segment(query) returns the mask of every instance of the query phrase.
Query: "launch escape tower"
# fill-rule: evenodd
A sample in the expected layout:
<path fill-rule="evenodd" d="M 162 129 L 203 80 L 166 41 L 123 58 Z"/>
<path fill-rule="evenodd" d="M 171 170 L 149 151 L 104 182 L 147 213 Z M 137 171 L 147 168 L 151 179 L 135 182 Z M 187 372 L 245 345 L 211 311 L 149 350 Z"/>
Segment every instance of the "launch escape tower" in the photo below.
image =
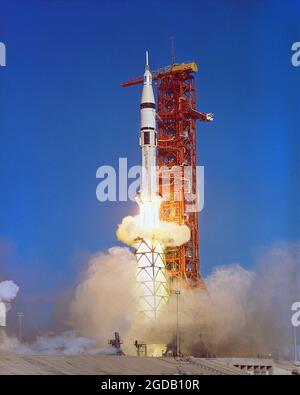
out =
<path fill-rule="evenodd" d="M 191 240 L 183 246 L 165 249 L 166 266 L 171 288 L 176 287 L 177 281 L 183 281 L 189 286 L 205 286 L 200 274 L 199 243 L 198 211 L 189 212 L 190 197 L 197 193 L 197 176 L 196 171 L 197 161 L 196 138 L 196 120 L 213 121 L 213 115 L 200 112 L 196 109 L 197 99 L 195 82 L 193 74 L 197 71 L 197 65 L 193 63 L 174 64 L 152 72 L 152 76 L 157 86 L 157 98 L 158 102 L 157 111 L 158 139 L 158 166 L 170 172 L 168 195 L 164 194 L 165 188 L 164 180 L 161 171 L 159 178 L 159 191 L 163 198 L 160 213 L 160 219 L 187 225 L 191 231 Z M 141 75 L 120 85 L 126 87 L 144 83 Z M 176 176 L 179 168 L 183 176 L 178 180 Z M 184 168 L 188 171 L 183 172 Z M 179 194 L 182 198 L 178 199 Z"/>

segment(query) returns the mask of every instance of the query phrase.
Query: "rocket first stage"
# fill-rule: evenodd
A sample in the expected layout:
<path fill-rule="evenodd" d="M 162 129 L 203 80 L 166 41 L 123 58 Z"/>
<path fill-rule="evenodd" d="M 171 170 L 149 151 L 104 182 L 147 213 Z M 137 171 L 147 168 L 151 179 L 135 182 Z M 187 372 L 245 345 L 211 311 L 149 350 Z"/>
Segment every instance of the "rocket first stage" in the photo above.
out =
<path fill-rule="evenodd" d="M 157 182 L 157 144 L 156 121 L 155 100 L 152 85 L 152 77 L 149 66 L 148 55 L 146 51 L 146 63 L 140 109 L 141 124 L 140 129 L 140 145 L 142 152 L 142 172 L 141 189 L 136 199 L 139 205 L 141 226 L 149 231 L 153 230 L 159 226 L 159 214 L 161 199 L 158 193 Z M 143 313 L 150 319 L 155 319 L 164 307 L 168 299 L 168 283 L 163 249 L 158 241 L 153 238 L 148 240 L 138 239 L 135 246 L 138 266 L 137 277 L 138 287 L 139 305 L 138 310 Z"/>

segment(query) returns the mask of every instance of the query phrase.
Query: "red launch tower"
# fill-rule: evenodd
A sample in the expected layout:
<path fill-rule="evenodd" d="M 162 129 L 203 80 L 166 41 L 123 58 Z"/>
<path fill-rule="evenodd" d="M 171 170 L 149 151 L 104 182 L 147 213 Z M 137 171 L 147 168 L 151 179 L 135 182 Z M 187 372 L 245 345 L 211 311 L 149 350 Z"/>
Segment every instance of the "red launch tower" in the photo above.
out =
<path fill-rule="evenodd" d="M 199 244 L 198 211 L 189 209 L 191 201 L 197 194 L 197 175 L 196 171 L 197 161 L 196 136 L 196 120 L 213 121 L 213 115 L 200 112 L 196 109 L 197 99 L 196 88 L 193 74 L 197 71 L 197 65 L 193 63 L 185 63 L 181 64 L 174 64 L 152 72 L 153 80 L 156 81 L 158 105 L 157 112 L 158 136 L 158 163 L 160 171 L 160 193 L 163 198 L 160 214 L 160 220 L 176 222 L 180 224 L 185 224 L 191 229 L 191 237 L 189 242 L 179 247 L 167 248 L 165 252 L 167 269 L 172 290 L 172 284 L 176 287 L 177 282 L 183 282 L 189 286 L 204 286 L 200 273 Z M 125 87 L 143 83 L 143 77 L 137 77 L 120 85 Z M 169 173 L 170 178 L 168 178 L 168 193 L 166 194 L 166 185 L 164 181 L 164 174 Z M 182 176 L 178 179 L 178 170 Z"/>

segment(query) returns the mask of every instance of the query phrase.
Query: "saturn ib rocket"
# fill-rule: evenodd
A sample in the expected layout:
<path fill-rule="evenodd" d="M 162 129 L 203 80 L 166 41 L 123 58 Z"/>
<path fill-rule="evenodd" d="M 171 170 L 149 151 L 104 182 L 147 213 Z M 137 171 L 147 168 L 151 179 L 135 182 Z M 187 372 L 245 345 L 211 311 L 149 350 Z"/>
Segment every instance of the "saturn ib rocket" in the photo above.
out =
<path fill-rule="evenodd" d="M 140 130 L 140 145 L 142 153 L 142 166 L 141 189 L 137 197 L 137 201 L 140 209 L 140 217 L 141 227 L 147 230 L 149 236 L 159 225 L 159 212 L 161 199 L 158 193 L 157 182 L 157 144 L 156 121 L 155 101 L 152 84 L 152 76 L 149 66 L 148 52 L 146 52 L 146 63 L 141 101 L 140 106 L 140 117 L 141 121 Z M 136 255 L 138 266 L 137 277 L 138 287 L 139 305 L 138 310 L 143 313 L 147 318 L 156 319 L 159 314 L 163 309 L 168 299 L 168 283 L 165 265 L 164 251 L 160 243 L 153 236 L 145 240 L 141 238 L 136 241 Z"/>
<path fill-rule="evenodd" d="M 148 52 L 146 52 L 146 64 L 144 76 L 144 81 L 140 106 L 140 137 L 139 141 L 142 153 L 142 167 L 141 190 L 137 198 L 140 208 L 140 216 L 144 226 L 148 229 L 154 228 L 159 225 L 159 210 L 161 199 L 158 193 L 157 184 L 157 143 L 156 120 L 155 102 L 152 84 L 152 75 L 149 67 Z"/>

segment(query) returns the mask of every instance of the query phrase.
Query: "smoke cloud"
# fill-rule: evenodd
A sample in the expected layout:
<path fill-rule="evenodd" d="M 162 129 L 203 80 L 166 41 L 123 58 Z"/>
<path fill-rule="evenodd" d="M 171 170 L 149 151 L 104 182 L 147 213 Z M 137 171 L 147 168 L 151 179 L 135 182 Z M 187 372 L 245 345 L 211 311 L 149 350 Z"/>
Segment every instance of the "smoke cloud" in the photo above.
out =
<path fill-rule="evenodd" d="M 141 225 L 140 218 L 137 214 L 137 216 L 128 216 L 122 219 L 122 223 L 118 225 L 118 228 L 116 234 L 118 239 L 124 243 L 128 245 L 133 245 L 137 238 L 150 239 L 155 239 L 165 247 L 179 246 L 189 241 L 190 237 L 190 229 L 185 225 L 180 225 L 176 223 L 172 222 L 161 221 L 158 227 L 154 229 L 149 230 Z"/>
<path fill-rule="evenodd" d="M 291 305 L 300 298 L 300 242 L 286 244 L 278 244 L 264 250 L 252 270 L 247 270 L 238 264 L 234 264 L 218 267 L 205 279 L 208 292 L 198 289 L 181 289 L 179 301 L 180 344 L 182 352 L 186 355 L 205 356 L 272 356 L 276 358 L 290 358 L 292 354 L 293 341 L 291 321 Z M 116 331 L 120 332 L 124 352 L 131 354 L 137 353 L 132 343 L 136 340 L 152 343 L 165 343 L 174 348 L 176 335 L 176 296 L 171 295 L 167 309 L 157 321 L 149 323 L 137 316 L 135 290 L 136 258 L 129 248 L 113 247 L 106 253 L 98 253 L 90 259 L 81 281 L 76 288 L 74 297 L 70 305 L 69 324 L 72 330 L 56 335 L 39 336 L 31 345 L 20 345 L 16 339 L 7 338 L 1 346 L 22 353 L 60 354 L 101 353 L 115 352 L 108 345 L 108 341 Z M 8 295 L 15 295 L 17 290 L 15 285 L 15 292 Z"/>
<path fill-rule="evenodd" d="M 250 272 L 237 264 L 218 267 L 205 280 L 208 293 L 197 289 L 182 289 L 179 298 L 180 309 L 179 309 L 181 349 L 186 354 L 194 355 L 243 356 L 272 355 L 276 357 L 289 357 L 292 347 L 291 304 L 300 298 L 300 242 L 295 243 L 276 245 L 264 251 L 255 267 Z M 89 263 L 86 275 L 82 282 L 77 288 L 76 295 L 71 307 L 72 324 L 84 335 L 95 339 L 104 347 L 114 331 L 119 331 L 124 341 L 124 351 L 135 353 L 133 343 L 136 339 L 154 343 L 174 343 L 176 323 L 176 296 L 171 296 L 167 311 L 155 323 L 149 324 L 136 317 L 134 296 L 136 263 L 134 255 L 126 248 L 113 247 L 107 254 L 101 253 L 92 258 Z"/>
<path fill-rule="evenodd" d="M 14 352 L 20 354 L 33 354 L 37 355 L 39 354 L 48 355 L 68 355 L 91 354 L 91 355 L 98 354 L 115 354 L 116 350 L 112 348 L 99 348 L 96 341 L 93 339 L 86 338 L 79 335 L 74 331 L 66 331 L 58 335 L 50 334 L 43 336 L 38 336 L 35 342 L 28 344 L 22 344 L 15 338 L 6 336 L 0 344 L 0 350 Z"/>
<path fill-rule="evenodd" d="M 3 302 L 9 302 L 13 300 L 16 297 L 19 290 L 19 288 L 13 281 L 5 280 L 7 281 L 0 282 L 0 301 Z"/>
<path fill-rule="evenodd" d="M 135 291 L 136 281 L 135 277 L 136 271 L 136 260 L 134 254 L 126 247 L 113 247 L 108 250 L 108 253 L 100 253 L 91 258 L 83 279 L 76 289 L 75 296 L 71 304 L 70 313 L 70 324 L 86 336 L 94 338 L 103 347 L 107 346 L 108 341 L 116 330 L 124 334 L 130 329 L 136 309 Z"/>
<path fill-rule="evenodd" d="M 72 300 L 69 307 L 67 326 L 73 329 L 57 334 L 49 334 L 38 336 L 32 343 L 20 343 L 16 337 L 4 335 L 0 342 L 0 350 L 6 350 L 21 354 L 98 354 L 115 354 L 117 350 L 108 345 L 108 340 L 112 338 L 115 330 L 126 334 L 132 324 L 136 309 L 135 288 L 136 260 L 134 254 L 126 247 L 114 247 L 109 249 L 107 253 L 98 253 L 91 257 L 81 280 L 75 291 L 75 295 Z M 6 301 L 10 300 L 17 295 L 18 288 L 12 281 L 4 281 L 1 285 L 1 297 Z"/>
<path fill-rule="evenodd" d="M 291 325 L 291 304 L 300 298 L 300 242 L 292 244 L 276 245 L 264 252 L 261 256 L 256 266 L 252 271 L 246 270 L 237 264 L 219 267 L 206 279 L 208 294 L 198 289 L 191 290 L 183 289 L 180 298 L 180 325 L 182 350 L 185 354 L 229 356 L 268 356 L 289 358 L 292 354 L 293 340 L 293 329 Z M 169 311 L 160 319 L 156 326 L 144 334 L 144 338 L 157 339 L 164 334 L 166 340 L 172 343 L 175 337 L 176 319 L 176 304 L 173 296 L 169 306 Z M 141 333 L 142 327 L 137 331 Z"/>

